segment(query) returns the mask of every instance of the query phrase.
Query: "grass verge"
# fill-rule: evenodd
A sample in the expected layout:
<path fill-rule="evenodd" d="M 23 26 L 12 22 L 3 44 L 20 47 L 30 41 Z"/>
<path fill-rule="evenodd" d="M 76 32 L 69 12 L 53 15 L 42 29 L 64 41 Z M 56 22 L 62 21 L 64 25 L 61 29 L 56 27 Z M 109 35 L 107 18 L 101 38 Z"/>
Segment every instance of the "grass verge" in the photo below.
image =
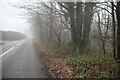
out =
<path fill-rule="evenodd" d="M 92 56 L 94 55 L 83 55 L 81 56 L 76 58 L 72 58 L 72 57 L 67 59 L 66 62 L 67 60 L 67 64 L 71 69 L 74 73 L 74 77 L 77 78 L 116 78 L 117 76 L 117 65 L 116 61 L 112 58 L 108 57 L 105 55 L 100 55 L 94 56 L 96 55 Z"/>

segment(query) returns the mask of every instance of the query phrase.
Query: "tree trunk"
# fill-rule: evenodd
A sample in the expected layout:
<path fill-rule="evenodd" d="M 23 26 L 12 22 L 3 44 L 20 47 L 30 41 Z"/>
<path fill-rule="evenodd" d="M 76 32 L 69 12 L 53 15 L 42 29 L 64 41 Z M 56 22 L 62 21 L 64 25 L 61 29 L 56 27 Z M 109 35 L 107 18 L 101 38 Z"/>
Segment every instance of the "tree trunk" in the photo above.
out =
<path fill-rule="evenodd" d="M 50 45 L 53 45 L 53 3 L 50 3 L 52 9 L 50 11 L 50 16 L 49 17 L 50 23 L 49 27 L 50 35 L 49 37 Z"/>
<path fill-rule="evenodd" d="M 77 36 L 76 34 L 77 39 L 76 46 L 77 44 L 78 51 L 79 53 L 81 48 L 81 44 L 82 32 L 82 2 L 77 2 L 76 5 L 76 32 Z"/>
<path fill-rule="evenodd" d="M 81 52 L 85 53 L 87 49 L 87 53 L 89 50 L 89 36 L 90 28 L 92 21 L 93 13 L 93 9 L 94 3 L 92 2 L 87 2 L 85 6 L 85 12 L 83 26 L 84 26 L 83 33 L 83 38 L 82 42 L 83 48 L 82 47 L 83 51 Z"/>
<path fill-rule="evenodd" d="M 112 8 L 112 20 L 113 32 L 113 54 L 115 60 L 116 58 L 116 30 L 115 19 L 114 6 L 114 2 L 111 2 Z"/>
<path fill-rule="evenodd" d="M 74 6 L 74 2 L 67 2 L 68 10 L 69 15 L 70 19 L 71 35 L 72 43 L 73 52 L 76 52 L 76 39 L 77 41 L 76 36 L 75 22 L 75 13 Z"/>
<path fill-rule="evenodd" d="M 120 63 L 120 1 L 118 2 L 117 3 L 117 8 L 116 13 L 118 26 L 117 27 L 117 56 L 118 68 L 118 74 L 120 78 L 120 65 L 119 67 Z"/>

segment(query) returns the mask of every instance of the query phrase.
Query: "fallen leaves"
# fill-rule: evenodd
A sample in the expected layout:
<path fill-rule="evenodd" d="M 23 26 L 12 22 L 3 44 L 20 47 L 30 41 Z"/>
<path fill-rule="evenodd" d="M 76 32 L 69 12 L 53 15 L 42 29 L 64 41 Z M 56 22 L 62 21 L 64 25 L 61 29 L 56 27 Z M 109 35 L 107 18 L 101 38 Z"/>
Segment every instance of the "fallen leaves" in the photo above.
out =
<path fill-rule="evenodd" d="M 45 61 L 43 61 L 48 63 L 45 63 L 46 68 L 47 66 L 48 72 L 49 72 L 51 77 L 56 78 L 72 78 L 73 77 L 73 73 L 66 64 L 65 60 L 64 59 L 53 58 L 49 59 L 45 59 Z"/>
<path fill-rule="evenodd" d="M 57 54 L 53 51 L 48 49 L 45 47 L 43 47 L 43 46 L 36 43 L 35 44 L 35 45 L 37 49 L 42 56 L 43 63 L 47 72 L 48 75 L 52 78 L 73 78 L 73 71 L 71 71 L 71 69 L 66 65 L 66 61 L 65 58 Z"/>

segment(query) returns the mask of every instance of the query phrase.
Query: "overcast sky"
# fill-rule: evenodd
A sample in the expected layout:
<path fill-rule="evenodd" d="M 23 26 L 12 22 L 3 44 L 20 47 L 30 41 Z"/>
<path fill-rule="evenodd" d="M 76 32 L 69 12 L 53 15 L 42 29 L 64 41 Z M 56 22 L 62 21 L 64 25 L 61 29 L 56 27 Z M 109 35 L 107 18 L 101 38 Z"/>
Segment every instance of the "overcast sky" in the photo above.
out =
<path fill-rule="evenodd" d="M 15 8 L 10 5 L 11 4 L 19 5 L 20 4 L 16 4 L 20 1 L 18 0 L 0 0 L 0 30 L 14 31 L 23 32 L 28 32 L 29 28 L 29 24 L 27 23 L 26 19 L 23 19 L 17 14 L 22 13 L 19 9 Z"/>
<path fill-rule="evenodd" d="M 27 23 L 26 19 L 22 19 L 18 14 L 22 13 L 23 12 L 18 9 L 11 6 L 10 4 L 19 5 L 20 5 L 19 2 L 22 1 L 23 3 L 27 2 L 28 3 L 32 1 L 32 2 L 37 0 L 0 0 L 0 30 L 14 31 L 25 32 L 25 33 L 28 32 L 30 27 L 28 26 L 31 26 Z M 49 1 L 47 0 L 43 0 L 44 1 Z M 43 1 L 41 0 L 39 0 L 39 1 Z"/>

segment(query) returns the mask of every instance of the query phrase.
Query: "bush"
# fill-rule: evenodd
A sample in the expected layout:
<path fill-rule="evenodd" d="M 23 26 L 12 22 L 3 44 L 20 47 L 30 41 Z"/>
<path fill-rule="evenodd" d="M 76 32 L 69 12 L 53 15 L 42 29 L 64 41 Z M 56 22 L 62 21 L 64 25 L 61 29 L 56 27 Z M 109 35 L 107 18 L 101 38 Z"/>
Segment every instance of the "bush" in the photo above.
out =
<path fill-rule="evenodd" d="M 72 47 L 69 45 L 66 45 L 62 46 L 62 47 L 57 49 L 57 52 L 60 53 L 66 54 L 71 53 L 72 53 Z"/>

